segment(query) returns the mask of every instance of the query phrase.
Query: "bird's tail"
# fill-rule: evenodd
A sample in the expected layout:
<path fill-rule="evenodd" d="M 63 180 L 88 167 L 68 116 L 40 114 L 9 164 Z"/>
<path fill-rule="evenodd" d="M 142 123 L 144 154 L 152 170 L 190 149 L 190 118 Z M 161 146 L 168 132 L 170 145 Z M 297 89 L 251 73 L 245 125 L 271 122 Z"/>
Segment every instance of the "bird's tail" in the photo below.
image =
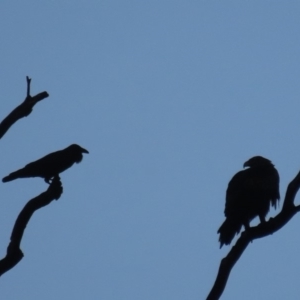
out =
<path fill-rule="evenodd" d="M 219 240 L 220 244 L 220 248 L 224 245 L 222 244 L 228 245 L 230 244 L 235 235 L 236 234 L 240 232 L 242 225 L 240 222 L 233 221 L 229 219 L 226 219 L 220 227 L 218 231 L 219 235 L 220 233 Z"/>
<path fill-rule="evenodd" d="M 18 171 L 14 172 L 11 173 L 7 176 L 2 179 L 2 182 L 7 182 L 12 181 L 20 177 L 20 175 Z"/>

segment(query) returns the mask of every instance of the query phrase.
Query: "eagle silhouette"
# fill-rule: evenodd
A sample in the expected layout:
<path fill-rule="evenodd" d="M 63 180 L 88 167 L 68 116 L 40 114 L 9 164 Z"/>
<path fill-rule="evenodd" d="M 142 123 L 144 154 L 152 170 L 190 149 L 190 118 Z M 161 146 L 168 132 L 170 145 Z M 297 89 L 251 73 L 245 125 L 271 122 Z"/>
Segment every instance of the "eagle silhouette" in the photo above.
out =
<path fill-rule="evenodd" d="M 220 248 L 224 245 L 229 245 L 236 234 L 240 232 L 242 226 L 248 229 L 251 220 L 258 216 L 261 222 L 265 222 L 265 218 L 271 205 L 276 208 L 276 206 L 280 198 L 279 187 L 279 174 L 271 161 L 261 156 L 255 156 L 244 163 L 244 167 L 248 167 L 248 168 L 239 172 L 233 176 L 228 185 L 226 193 L 225 215 L 226 219 L 219 229 L 218 231 L 219 235 Z"/>

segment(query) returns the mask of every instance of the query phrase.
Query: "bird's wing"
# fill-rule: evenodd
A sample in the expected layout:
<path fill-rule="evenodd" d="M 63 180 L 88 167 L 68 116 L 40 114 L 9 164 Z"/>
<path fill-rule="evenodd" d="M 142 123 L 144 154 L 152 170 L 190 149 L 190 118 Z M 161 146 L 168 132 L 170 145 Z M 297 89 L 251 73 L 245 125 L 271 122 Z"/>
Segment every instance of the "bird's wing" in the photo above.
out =
<path fill-rule="evenodd" d="M 248 203 L 251 199 L 257 187 L 259 179 L 252 175 L 251 169 L 246 169 L 235 174 L 229 183 L 226 193 L 226 197 L 225 214 L 226 216 L 233 215 L 237 215 L 241 213 L 247 207 Z"/>
<path fill-rule="evenodd" d="M 277 203 L 278 203 L 280 199 L 279 184 L 280 180 L 278 171 L 274 168 L 273 167 L 271 171 L 270 169 L 270 173 L 267 180 L 268 189 L 268 193 L 269 193 L 272 206 L 274 206 L 276 209 Z"/>
<path fill-rule="evenodd" d="M 54 162 L 56 162 L 57 158 L 61 156 L 62 149 L 58 151 L 54 152 L 47 155 L 37 160 L 26 165 L 24 168 L 29 169 L 38 169 L 47 170 L 52 168 Z"/>

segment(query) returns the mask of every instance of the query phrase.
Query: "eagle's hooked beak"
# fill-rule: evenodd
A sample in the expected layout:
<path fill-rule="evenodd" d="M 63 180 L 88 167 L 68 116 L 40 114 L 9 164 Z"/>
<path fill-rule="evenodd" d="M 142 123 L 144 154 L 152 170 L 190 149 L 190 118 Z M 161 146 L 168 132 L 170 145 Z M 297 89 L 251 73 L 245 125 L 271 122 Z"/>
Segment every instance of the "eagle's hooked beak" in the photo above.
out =
<path fill-rule="evenodd" d="M 249 164 L 249 160 L 245 162 L 243 166 L 243 168 L 251 166 Z"/>

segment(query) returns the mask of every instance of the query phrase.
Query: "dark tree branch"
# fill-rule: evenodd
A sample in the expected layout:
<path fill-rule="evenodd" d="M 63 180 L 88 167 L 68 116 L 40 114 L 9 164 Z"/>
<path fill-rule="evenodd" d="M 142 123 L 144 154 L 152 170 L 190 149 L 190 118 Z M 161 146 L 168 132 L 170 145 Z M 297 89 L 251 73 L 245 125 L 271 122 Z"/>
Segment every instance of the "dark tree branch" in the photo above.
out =
<path fill-rule="evenodd" d="M 0 124 L 0 140 L 8 130 L 15 122 L 24 117 L 27 117 L 32 111 L 35 104 L 40 101 L 48 97 L 50 95 L 45 91 L 34 96 L 30 96 L 30 86 L 31 80 L 28 76 L 26 77 L 27 83 L 27 95 L 24 101 L 11 112 Z"/>
<path fill-rule="evenodd" d="M 257 226 L 249 228 L 248 230 L 243 232 L 240 237 L 230 251 L 227 256 L 222 259 L 219 268 L 218 274 L 214 284 L 206 300 L 216 300 L 220 298 L 224 290 L 231 271 L 233 267 L 245 250 L 250 242 L 256 239 L 264 237 L 272 234 L 282 228 L 296 213 L 300 211 L 300 206 L 295 206 L 294 203 L 295 197 L 300 187 L 300 171 L 296 176 L 290 183 L 288 186 L 285 197 L 283 206 L 281 211 L 275 218 L 270 218 L 268 222 L 261 223 Z"/>
<path fill-rule="evenodd" d="M 25 97 L 30 97 L 30 91 L 31 77 L 30 79 L 27 75 L 26 77 L 27 85 L 27 96 Z"/>
<path fill-rule="evenodd" d="M 21 241 L 26 227 L 31 217 L 35 211 L 49 204 L 54 200 L 58 200 L 60 197 L 63 191 L 62 185 L 59 176 L 55 176 L 47 190 L 38 196 L 28 201 L 20 213 L 15 223 L 14 227 L 12 231 L 10 244 L 8 245 L 6 257 L 0 260 L 0 276 L 9 270 L 13 268 L 16 264 L 20 262 L 24 255 L 23 254 L 20 248 Z"/>

